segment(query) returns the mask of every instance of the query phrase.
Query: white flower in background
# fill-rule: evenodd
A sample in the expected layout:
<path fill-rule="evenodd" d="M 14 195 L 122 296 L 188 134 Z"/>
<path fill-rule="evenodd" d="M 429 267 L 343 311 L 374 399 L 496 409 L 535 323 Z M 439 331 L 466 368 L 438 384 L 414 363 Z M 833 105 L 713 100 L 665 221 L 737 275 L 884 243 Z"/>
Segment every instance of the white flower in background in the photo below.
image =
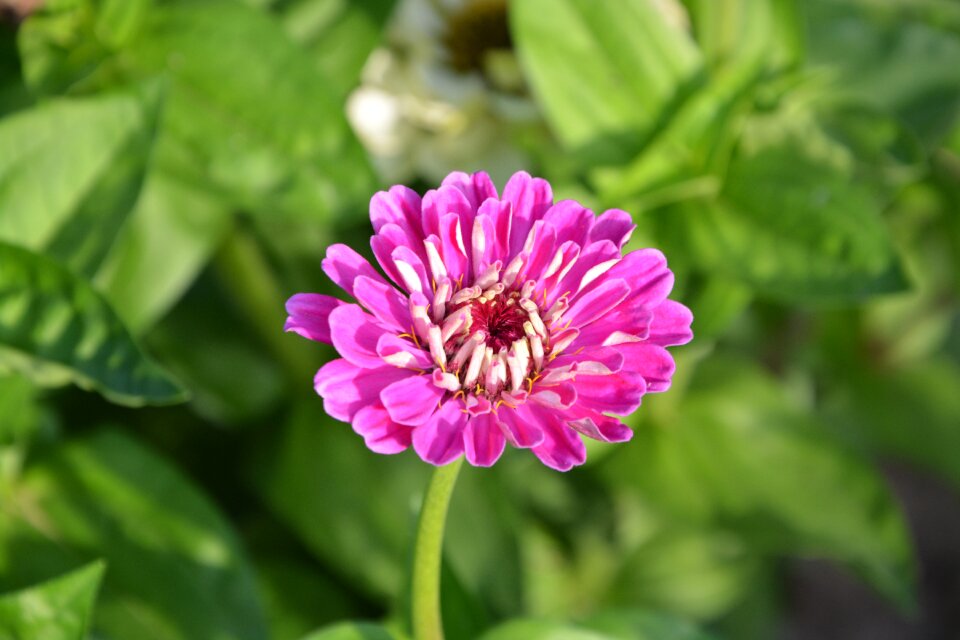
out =
<path fill-rule="evenodd" d="M 384 45 L 372 53 L 363 70 L 361 86 L 349 97 L 347 108 L 348 118 L 385 182 L 399 182 L 415 176 L 437 181 L 453 170 L 492 169 L 493 179 L 502 181 L 515 171 L 529 164 L 525 154 L 512 141 L 519 129 L 538 126 L 541 122 L 538 110 L 530 97 L 514 54 L 507 24 L 507 0 L 400 0 L 386 30 Z"/>
<path fill-rule="evenodd" d="M 383 46 L 372 53 L 363 70 L 361 85 L 348 99 L 347 116 L 384 182 L 402 182 L 417 177 L 436 182 L 454 170 L 488 170 L 495 182 L 502 182 L 514 172 L 530 165 L 526 154 L 515 142 L 521 133 L 542 127 L 541 115 L 530 94 L 514 51 L 508 26 L 508 0 L 400 0 L 386 30 Z M 676 0 L 649 0 L 671 23 L 685 29 L 690 27 L 684 7 Z"/>

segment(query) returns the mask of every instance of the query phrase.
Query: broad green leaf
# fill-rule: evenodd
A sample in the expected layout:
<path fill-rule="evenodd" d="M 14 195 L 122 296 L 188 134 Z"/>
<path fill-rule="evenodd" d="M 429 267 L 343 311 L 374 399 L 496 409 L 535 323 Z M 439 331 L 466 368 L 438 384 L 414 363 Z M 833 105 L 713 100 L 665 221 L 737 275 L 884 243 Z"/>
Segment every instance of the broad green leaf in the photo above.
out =
<path fill-rule="evenodd" d="M 167 462 L 119 431 L 103 430 L 52 450 L 47 456 L 34 459 L 0 509 L 0 574 L 3 582 L 26 581 L 61 570 L 87 558 L 103 558 L 110 566 L 93 624 L 98 637 L 117 639 L 170 640 L 213 638 L 228 640 L 263 640 L 266 630 L 251 571 L 236 536 L 223 518 L 199 491 Z"/>
<path fill-rule="evenodd" d="M 635 151 L 667 109 L 681 100 L 701 68 L 701 55 L 684 30 L 670 23 L 650 0 L 518 0 L 510 5 L 511 27 L 520 58 L 550 125 L 565 146 L 580 152 L 589 149 L 602 159 L 616 159 Z"/>
<path fill-rule="evenodd" d="M 691 239 L 691 249 L 705 269 L 739 280 L 763 294 L 792 301 L 811 302 L 859 299 L 870 295 L 901 291 L 909 286 L 881 213 L 881 204 L 870 186 L 860 182 L 846 169 L 804 149 L 794 141 L 789 140 L 747 151 L 732 162 L 722 193 L 717 201 L 687 206 L 682 218 Z"/>
<path fill-rule="evenodd" d="M 838 428 L 850 432 L 854 439 L 880 454 L 907 460 L 938 473 L 960 488 L 960 460 L 956 453 L 960 448 L 960 396 L 955 392 L 960 386 L 960 367 L 947 359 L 937 358 L 890 372 L 855 371 L 830 385 L 831 409 Z"/>
<path fill-rule="evenodd" d="M 5 445 L 16 444 L 26 439 L 38 426 L 40 419 L 40 411 L 36 399 L 36 388 L 26 377 L 19 375 L 0 376 L 0 449 Z"/>
<path fill-rule="evenodd" d="M 925 5 L 929 8 L 954 4 L 949 2 L 909 3 L 886 3 L 853 1 L 815 0 L 807 3 L 810 64 L 832 80 L 827 100 L 835 103 L 854 102 L 885 110 L 896 115 L 916 132 L 929 148 L 934 148 L 950 130 L 960 113 L 960 76 L 957 72 L 956 61 L 960 56 L 960 30 L 957 26 L 955 7 L 945 9 L 953 12 L 953 30 L 942 28 L 949 20 L 915 5 Z"/>
<path fill-rule="evenodd" d="M 745 537 L 754 552 L 822 555 L 851 565 L 879 590 L 904 606 L 912 600 L 913 571 L 911 547 L 900 511 L 878 474 L 866 463 L 828 435 L 821 424 L 804 409 L 789 401 L 777 385 L 753 368 L 736 361 L 718 359 L 702 363 L 682 405 L 660 426 L 638 428 L 632 445 L 621 449 L 605 469 L 612 477 L 633 482 L 645 499 L 684 521 L 702 526 L 714 523 Z"/>
<path fill-rule="evenodd" d="M 0 638 L 15 640 L 21 639 L 48 640 L 81 640 L 85 638 L 93 610 L 97 592 L 104 572 L 104 563 L 95 562 L 63 576 L 17 592 L 0 596 Z"/>
<path fill-rule="evenodd" d="M 133 333 L 142 333 L 149 328 L 173 306 L 194 280 L 230 228 L 231 212 L 223 199 L 196 184 L 180 179 L 173 171 L 155 170 L 148 177 L 137 205 L 96 275 L 95 282 Z"/>
<path fill-rule="evenodd" d="M 52 243 L 58 254 L 76 258 L 80 265 L 89 267 L 103 252 L 135 200 L 145 167 L 156 117 L 159 94 L 157 85 L 149 84 L 130 91 L 73 99 L 59 99 L 13 115 L 0 122 L 0 149 L 5 150 L 0 159 L 0 240 L 15 243 L 33 249 L 40 249 Z M 59 234 L 73 216 L 78 214 L 81 221 Z M 98 228 L 98 233 L 88 233 L 92 225 Z"/>
<path fill-rule="evenodd" d="M 328 81 L 304 49 L 291 40 L 273 16 L 240 3 L 221 0 L 201 3 L 162 4 L 150 12 L 135 43 L 123 55 L 138 74 L 166 73 L 172 80 L 164 121 L 165 130 L 189 151 L 194 174 L 228 193 L 237 204 L 251 210 L 275 214 L 278 210 L 296 217 L 313 219 L 369 196 L 372 177 L 361 148 L 350 132 L 342 107 L 328 89 Z"/>
<path fill-rule="evenodd" d="M 184 398 L 184 392 L 152 361 L 139 348 L 107 302 L 91 286 L 48 258 L 18 247 L 0 243 L 0 364 L 50 383 L 49 376 L 74 382 L 82 387 L 96 390 L 112 401 L 130 405 L 177 402 Z"/>
<path fill-rule="evenodd" d="M 309 50 L 315 60 L 339 95 L 343 96 L 356 85 L 363 66 L 374 47 L 380 42 L 384 25 L 394 4 L 394 0 L 369 0 L 362 3 L 350 2 L 343 0 L 294 0 L 281 7 L 281 21 L 291 37 Z"/>
<path fill-rule="evenodd" d="M 480 640 L 613 640 L 618 637 L 586 629 L 569 624 L 555 621 L 532 619 L 521 619 L 510 621 L 489 631 L 482 636 Z"/>
<path fill-rule="evenodd" d="M 704 55 L 712 66 L 724 66 L 732 64 L 752 64 L 760 58 L 772 70 L 797 64 L 801 60 L 804 50 L 804 21 L 797 0 L 694 0 L 690 4 L 695 35 Z"/>
<path fill-rule="evenodd" d="M 303 640 L 401 640 L 399 636 L 382 626 L 368 623 L 355 623 L 349 622 L 339 624 L 314 632 L 303 638 Z"/>
<path fill-rule="evenodd" d="M 622 610 L 605 612 L 592 616 L 581 623 L 582 626 L 599 631 L 619 640 L 710 640 L 713 636 L 702 631 L 691 623 L 673 616 L 642 610 Z"/>

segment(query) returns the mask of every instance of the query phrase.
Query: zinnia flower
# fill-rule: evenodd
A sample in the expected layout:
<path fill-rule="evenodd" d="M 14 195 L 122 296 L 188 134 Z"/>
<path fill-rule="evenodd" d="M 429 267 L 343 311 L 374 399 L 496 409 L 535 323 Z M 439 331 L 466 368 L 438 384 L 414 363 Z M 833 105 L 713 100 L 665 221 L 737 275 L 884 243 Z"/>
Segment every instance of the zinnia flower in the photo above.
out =
<path fill-rule="evenodd" d="M 333 345 L 342 357 L 321 367 L 314 384 L 330 416 L 351 424 L 373 452 L 398 453 L 411 445 L 424 461 L 441 466 L 464 454 L 471 465 L 488 466 L 496 462 L 507 444 L 530 449 L 546 466 L 565 471 L 586 461 L 582 435 L 607 442 L 629 441 L 633 432 L 613 416 L 633 413 L 645 394 L 668 389 L 675 364 L 665 347 L 690 341 L 692 315 L 685 306 L 667 298 L 674 280 L 662 253 L 652 248 L 621 254 L 635 226 L 626 212 L 613 209 L 598 216 L 572 199 L 554 203 L 550 183 L 521 172 L 511 176 L 500 197 L 486 173 L 453 173 L 423 197 L 402 185 L 374 195 L 369 209 L 375 233 L 370 244 L 386 279 L 359 254 L 341 243 L 330 246 L 321 267 L 358 305 L 320 294 L 299 293 L 288 300 L 286 330 Z"/>

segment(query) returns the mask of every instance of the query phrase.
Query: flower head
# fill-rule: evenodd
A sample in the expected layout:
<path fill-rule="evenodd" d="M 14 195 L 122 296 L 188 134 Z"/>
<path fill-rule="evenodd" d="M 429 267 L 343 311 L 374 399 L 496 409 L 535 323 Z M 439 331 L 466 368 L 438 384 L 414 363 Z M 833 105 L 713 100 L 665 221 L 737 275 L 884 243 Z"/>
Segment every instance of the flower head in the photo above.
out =
<path fill-rule="evenodd" d="M 683 304 L 667 299 L 674 280 L 662 253 L 651 248 L 621 254 L 634 226 L 628 213 L 612 209 L 599 216 L 572 200 L 554 203 L 549 183 L 522 172 L 512 175 L 500 197 L 486 173 L 456 173 L 423 197 L 400 185 L 374 195 L 370 207 L 373 252 L 386 279 L 355 251 L 340 243 L 329 247 L 322 266 L 327 275 L 360 304 L 318 294 L 297 294 L 288 300 L 286 330 L 333 345 L 342 357 L 322 366 L 314 381 L 330 416 L 351 424 L 374 452 L 397 453 L 411 445 L 423 460 L 441 466 L 464 454 L 473 466 L 492 466 L 508 443 L 529 449 L 548 466 L 562 471 L 585 462 L 584 436 L 613 443 L 629 440 L 633 432 L 612 415 L 628 415 L 638 408 L 644 394 L 668 389 L 675 364 L 665 347 L 689 342 L 692 314 Z"/>

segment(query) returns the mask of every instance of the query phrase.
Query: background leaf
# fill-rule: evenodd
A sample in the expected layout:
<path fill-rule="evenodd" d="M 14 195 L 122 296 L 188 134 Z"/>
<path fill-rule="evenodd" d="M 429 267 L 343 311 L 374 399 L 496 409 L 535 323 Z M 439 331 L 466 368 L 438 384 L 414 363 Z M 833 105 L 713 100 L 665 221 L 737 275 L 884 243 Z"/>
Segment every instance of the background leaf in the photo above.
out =
<path fill-rule="evenodd" d="M 0 596 L 0 637 L 13 639 L 22 638 L 32 638 L 48 640 L 79 640 L 85 638 L 96 596 L 104 570 L 103 562 L 96 562 L 63 576 L 15 593 Z"/>

